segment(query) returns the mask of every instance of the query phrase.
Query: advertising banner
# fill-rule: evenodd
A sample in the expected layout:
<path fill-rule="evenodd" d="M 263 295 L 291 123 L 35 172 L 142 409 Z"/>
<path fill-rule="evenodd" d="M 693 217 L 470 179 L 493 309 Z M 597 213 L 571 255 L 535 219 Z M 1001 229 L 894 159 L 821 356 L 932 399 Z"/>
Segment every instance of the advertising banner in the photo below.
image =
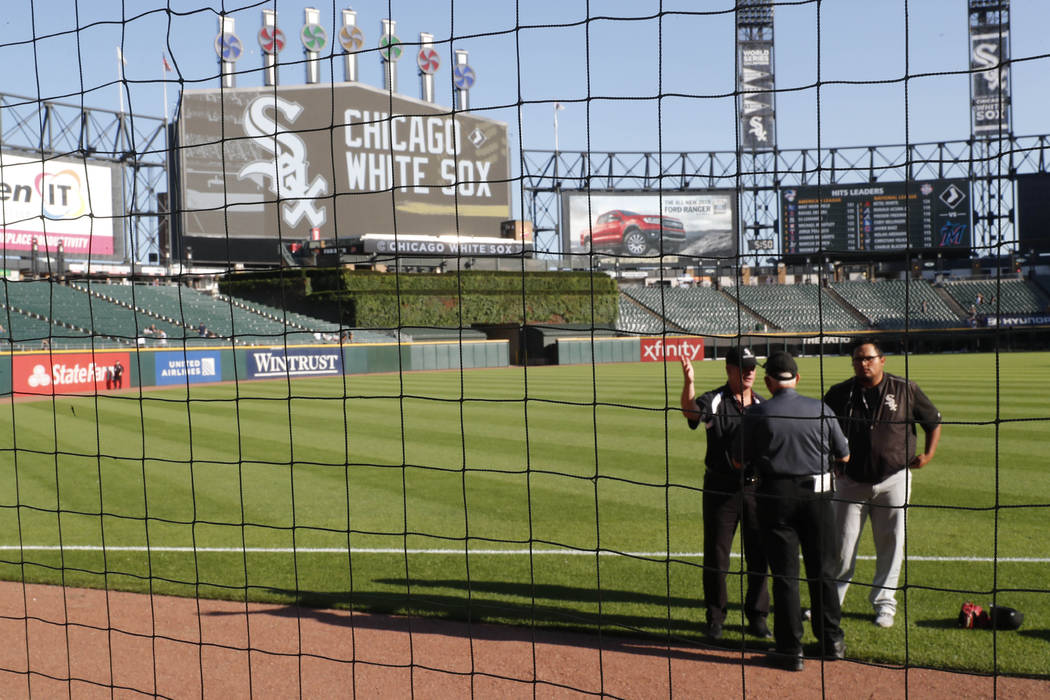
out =
<path fill-rule="evenodd" d="M 1011 128 L 1010 110 L 1011 104 L 1008 63 L 1009 59 L 1009 27 L 1000 25 L 976 25 L 971 27 L 970 44 L 972 131 L 975 136 L 996 137 L 1010 133 Z"/>
<path fill-rule="evenodd" d="M 254 379 L 338 375 L 342 374 L 342 356 L 340 346 L 334 345 L 328 348 L 270 348 L 247 351 L 248 377 Z"/>
<path fill-rule="evenodd" d="M 1018 315 L 1006 315 L 997 317 L 993 315 L 989 315 L 985 320 L 986 326 L 1017 326 L 1040 325 L 1050 325 L 1050 315 L 1046 314 Z"/>
<path fill-rule="evenodd" d="M 640 343 L 641 362 L 677 361 L 684 357 L 690 360 L 695 361 L 704 359 L 704 345 L 703 338 L 684 337 L 650 338 L 642 337 Z"/>
<path fill-rule="evenodd" d="M 649 192 L 597 191 L 565 191 L 562 196 L 563 250 L 570 253 L 606 252 L 621 255 L 653 254 L 660 251 L 659 240 L 663 237 L 663 253 L 725 258 L 734 258 L 737 252 L 735 192 L 729 190 L 679 191 L 657 194 Z"/>
<path fill-rule="evenodd" d="M 395 254 L 421 256 L 514 256 L 532 250 L 532 243 L 506 239 L 458 237 L 442 237 L 401 235 L 397 236 L 387 235 L 364 236 L 361 242 L 363 253 Z"/>
<path fill-rule="evenodd" d="M 216 382 L 222 380 L 221 353 L 217 351 L 170 351 L 154 353 L 155 363 L 156 381 L 158 385 Z"/>
<path fill-rule="evenodd" d="M 115 199 L 120 192 L 119 175 L 116 167 L 84 160 L 56 160 L 25 157 L 4 152 L 0 157 L 0 230 L 3 246 L 7 253 L 32 251 L 34 240 L 41 252 L 57 252 L 60 242 L 68 258 L 104 257 L 108 259 L 123 256 L 123 244 L 115 214 Z"/>
<path fill-rule="evenodd" d="M 126 352 L 109 352 L 100 354 L 82 353 L 65 353 L 25 355 L 12 356 L 12 386 L 15 394 L 27 394 L 50 395 L 72 393 L 90 393 L 105 389 L 126 388 L 129 384 L 127 376 L 130 365 L 130 355 Z"/>
<path fill-rule="evenodd" d="M 249 261 L 279 260 L 277 240 L 288 241 L 350 237 L 371 233 L 484 236 L 499 237 L 500 223 L 511 215 L 507 125 L 471 114 L 455 113 L 436 105 L 361 84 L 333 84 L 185 91 L 180 109 L 178 158 L 183 186 L 184 244 L 192 247 L 193 259 L 225 262 L 231 256 Z"/>
<path fill-rule="evenodd" d="M 737 41 L 739 71 L 738 80 L 740 119 L 740 143 L 743 148 L 752 150 L 771 149 L 775 147 L 774 104 L 773 45 L 772 40 L 755 40 L 751 41 Z"/>

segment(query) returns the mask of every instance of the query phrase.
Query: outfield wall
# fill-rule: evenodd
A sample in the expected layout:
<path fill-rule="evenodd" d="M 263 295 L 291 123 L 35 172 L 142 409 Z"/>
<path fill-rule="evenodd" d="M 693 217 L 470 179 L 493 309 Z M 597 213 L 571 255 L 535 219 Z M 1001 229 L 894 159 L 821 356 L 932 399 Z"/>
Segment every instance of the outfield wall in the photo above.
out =
<path fill-rule="evenodd" d="M 328 344 L 261 347 L 210 347 L 73 350 L 14 352 L 0 353 L 0 395 L 87 393 L 116 388 L 112 373 L 118 364 L 123 368 L 121 388 L 169 386 L 237 380 L 243 381 L 422 370 L 465 369 L 509 366 L 509 343 L 505 340 L 457 341 L 336 345 Z"/>

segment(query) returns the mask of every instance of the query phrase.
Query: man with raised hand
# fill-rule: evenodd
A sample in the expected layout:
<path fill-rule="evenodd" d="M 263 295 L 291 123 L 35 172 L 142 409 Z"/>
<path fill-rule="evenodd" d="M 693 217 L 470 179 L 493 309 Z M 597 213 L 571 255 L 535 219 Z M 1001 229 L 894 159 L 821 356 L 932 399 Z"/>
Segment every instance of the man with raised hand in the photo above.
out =
<path fill-rule="evenodd" d="M 692 362 L 683 355 L 681 360 L 684 378 L 680 409 L 692 430 L 703 422 L 706 432 L 705 474 L 703 485 L 703 582 L 708 639 L 720 640 L 727 612 L 728 597 L 726 581 L 733 539 L 740 522 L 747 573 L 747 588 L 743 610 L 748 619 L 747 633 L 762 638 L 771 637 L 766 621 L 770 609 L 766 575 L 767 565 L 761 542 L 756 510 L 754 481 L 733 467 L 731 451 L 744 411 L 763 399 L 751 389 L 756 375 L 756 357 L 749 347 L 733 347 L 727 353 L 725 368 L 727 380 L 725 384 L 696 397 Z"/>
<path fill-rule="evenodd" d="M 876 569 L 869 597 L 875 613 L 874 624 L 884 628 L 893 627 L 897 604 L 896 593 L 903 557 L 905 530 L 905 510 L 910 496 L 911 470 L 922 468 L 933 459 L 940 437 L 940 413 L 915 382 L 884 372 L 885 357 L 877 339 L 862 339 L 853 344 L 852 357 L 854 377 L 830 388 L 823 399 L 835 412 L 850 444 L 852 458 L 836 482 L 836 524 L 841 537 L 837 571 L 839 602 L 843 601 L 854 573 L 859 539 L 866 519 L 870 516 L 876 554 Z M 921 425 L 925 434 L 924 450 L 917 454 L 916 424 Z"/>

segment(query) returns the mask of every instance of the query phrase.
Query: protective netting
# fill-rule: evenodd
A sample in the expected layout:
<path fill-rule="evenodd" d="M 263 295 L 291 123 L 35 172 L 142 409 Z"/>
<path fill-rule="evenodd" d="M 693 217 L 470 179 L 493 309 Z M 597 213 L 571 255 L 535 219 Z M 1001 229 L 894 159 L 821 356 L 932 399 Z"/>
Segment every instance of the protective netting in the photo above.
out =
<path fill-rule="evenodd" d="M 1040 381 L 1047 376 L 1047 138 L 1035 128 L 1047 56 L 1036 34 L 1046 9 L 1032 2 L 712 3 L 378 3 L 353 11 L 301 2 L 142 3 L 21 0 L 0 31 L 0 57 L 12 78 L 0 100 L 0 209 L 4 230 L 0 386 L 10 399 L 1 424 L 0 582 L 0 696 L 43 697 L 136 693 L 166 697 L 492 696 L 745 697 L 768 694 L 844 696 L 863 683 L 874 695 L 1045 693 L 1049 599 L 1045 529 L 1050 489 L 1041 454 L 1050 426 Z M 886 371 L 916 381 L 943 415 L 937 456 L 914 475 L 906 521 L 895 624 L 879 628 L 869 597 L 878 566 L 867 523 L 842 618 L 847 660 L 830 662 L 807 625 L 803 675 L 767 667 L 774 641 L 752 633 L 739 533 L 731 546 L 725 621 L 713 639 L 704 592 L 704 508 L 727 488 L 705 481 L 705 440 L 682 416 L 683 357 L 692 361 L 696 396 L 727 383 L 726 352 L 743 343 L 763 358 L 781 349 L 798 356 L 801 394 L 818 397 L 852 375 L 851 342 L 874 336 L 886 354 Z M 959 626 L 963 603 L 1022 611 L 1019 630 Z"/>

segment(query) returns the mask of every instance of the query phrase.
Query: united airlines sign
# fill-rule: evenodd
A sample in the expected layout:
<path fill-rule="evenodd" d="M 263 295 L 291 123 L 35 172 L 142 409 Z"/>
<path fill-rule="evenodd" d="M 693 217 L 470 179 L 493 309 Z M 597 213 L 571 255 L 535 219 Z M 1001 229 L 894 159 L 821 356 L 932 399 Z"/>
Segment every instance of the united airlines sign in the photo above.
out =
<path fill-rule="evenodd" d="M 339 346 L 334 346 L 330 349 L 302 348 L 270 348 L 258 350 L 247 351 L 248 377 L 254 379 L 341 375 L 343 370 L 342 358 Z"/>

